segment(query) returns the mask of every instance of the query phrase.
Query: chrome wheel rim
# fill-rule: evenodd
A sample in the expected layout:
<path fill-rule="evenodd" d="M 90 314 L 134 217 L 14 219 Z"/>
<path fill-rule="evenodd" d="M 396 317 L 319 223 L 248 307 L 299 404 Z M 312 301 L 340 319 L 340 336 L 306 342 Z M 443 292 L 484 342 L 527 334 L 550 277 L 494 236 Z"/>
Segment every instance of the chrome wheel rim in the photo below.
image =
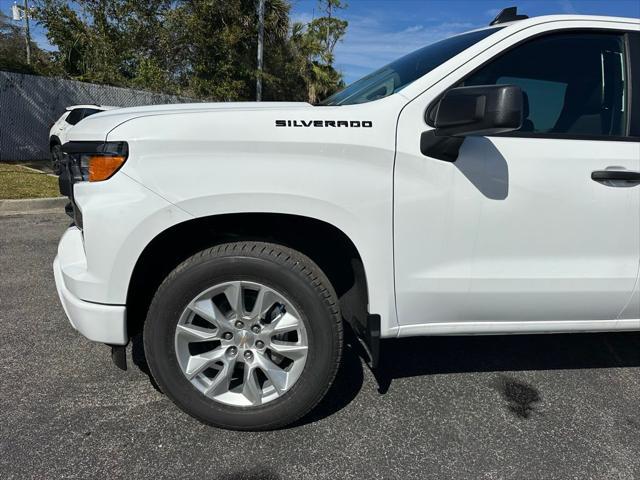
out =
<path fill-rule="evenodd" d="M 180 317 L 175 332 L 175 350 L 179 366 L 190 383 L 207 397 L 224 404 L 241 407 L 258 406 L 275 400 L 290 390 L 300 377 L 307 359 L 308 347 L 307 333 L 302 317 L 289 300 L 276 290 L 260 283 L 244 281 L 235 281 L 218 284 L 202 292 L 189 302 Z"/>

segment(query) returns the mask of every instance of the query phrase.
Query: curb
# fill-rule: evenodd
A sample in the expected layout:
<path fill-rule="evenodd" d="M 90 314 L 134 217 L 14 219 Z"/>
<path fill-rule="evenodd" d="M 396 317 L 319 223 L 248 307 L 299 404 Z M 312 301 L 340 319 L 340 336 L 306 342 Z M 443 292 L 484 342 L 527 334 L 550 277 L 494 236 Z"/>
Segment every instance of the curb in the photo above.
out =
<path fill-rule="evenodd" d="M 58 175 L 52 174 L 54 173 L 49 173 L 45 171 L 34 168 L 24 165 L 18 165 L 18 166 L 33 172 L 35 173 L 44 174 L 53 177 L 58 178 Z"/>
<path fill-rule="evenodd" d="M 64 213 L 64 207 L 70 200 L 66 197 L 53 197 L 49 198 L 23 199 L 14 200 L 10 199 L 4 200 L 0 199 L 0 216 L 9 215 L 35 213 L 42 213 L 43 211 L 58 210 Z"/>

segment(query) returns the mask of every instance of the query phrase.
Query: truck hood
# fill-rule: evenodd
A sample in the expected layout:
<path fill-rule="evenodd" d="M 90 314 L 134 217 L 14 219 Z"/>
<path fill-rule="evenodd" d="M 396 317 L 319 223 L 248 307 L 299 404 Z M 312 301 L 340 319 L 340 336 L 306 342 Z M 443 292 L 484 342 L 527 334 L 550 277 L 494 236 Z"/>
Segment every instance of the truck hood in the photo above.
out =
<path fill-rule="evenodd" d="M 135 118 L 149 116 L 181 114 L 211 111 L 225 111 L 230 110 L 247 112 L 269 110 L 301 110 L 314 108 L 311 104 L 303 102 L 223 102 L 219 103 L 192 103 L 157 105 L 114 109 L 95 114 L 83 120 L 71 129 L 69 133 L 69 139 L 73 141 L 93 141 L 105 139 L 108 133 L 119 125 Z"/>

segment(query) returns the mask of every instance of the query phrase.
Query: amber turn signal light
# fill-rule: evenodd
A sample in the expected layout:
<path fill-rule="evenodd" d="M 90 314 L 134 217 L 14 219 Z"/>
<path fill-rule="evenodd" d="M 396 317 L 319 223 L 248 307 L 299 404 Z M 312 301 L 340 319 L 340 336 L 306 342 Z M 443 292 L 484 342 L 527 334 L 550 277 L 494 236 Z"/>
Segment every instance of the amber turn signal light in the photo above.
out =
<path fill-rule="evenodd" d="M 103 181 L 109 178 L 124 164 L 126 157 L 122 156 L 114 156 L 92 155 L 89 158 L 89 182 Z"/>

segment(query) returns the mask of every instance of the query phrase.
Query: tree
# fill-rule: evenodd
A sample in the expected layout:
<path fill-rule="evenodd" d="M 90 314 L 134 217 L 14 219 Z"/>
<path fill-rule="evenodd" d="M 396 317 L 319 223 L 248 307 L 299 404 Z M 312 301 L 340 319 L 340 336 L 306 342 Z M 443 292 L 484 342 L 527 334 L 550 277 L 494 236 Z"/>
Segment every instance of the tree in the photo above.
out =
<path fill-rule="evenodd" d="M 86 81 L 138 88 L 211 100 L 246 100 L 255 98 L 257 31 L 257 0 L 152 0 L 141 2 L 134 0 L 76 0 L 72 5 L 62 0 L 36 0 L 38 22 L 46 28 L 49 41 L 59 49 L 55 54 L 55 62 L 69 77 Z M 326 14 L 305 25 L 290 25 L 289 17 L 291 6 L 289 0 L 267 0 L 265 15 L 265 63 L 263 76 L 264 98 L 268 100 L 314 100 L 335 90 L 341 83 L 341 76 L 333 67 L 333 49 L 344 34 L 347 23 L 334 17 L 335 10 L 345 8 L 341 0 L 320 0 Z"/>
<path fill-rule="evenodd" d="M 212 1 L 190 0 L 179 3 L 172 12 L 168 24 L 168 30 L 175 33 L 172 43 L 177 48 L 176 55 L 180 60 L 180 64 L 173 70 L 183 91 L 200 98 L 209 98 L 221 100 L 239 100 L 255 98 L 257 19 L 256 1 L 242 0 Z M 283 0 L 271 0 L 267 2 L 265 17 L 265 46 L 266 56 L 265 75 L 269 75 L 274 69 L 270 54 L 271 50 L 280 48 L 287 40 L 289 3 Z"/>
<path fill-rule="evenodd" d="M 321 11 L 325 11 L 325 16 L 313 19 L 308 25 L 297 24 L 293 26 L 291 40 L 305 60 L 300 73 L 304 80 L 307 91 L 307 98 L 310 103 L 316 103 L 319 98 L 328 96 L 343 86 L 342 75 L 333 68 L 334 56 L 334 50 L 337 44 L 344 37 L 349 23 L 334 16 L 336 10 L 347 8 L 343 0 L 319 0 L 318 3 Z"/>
<path fill-rule="evenodd" d="M 48 54 L 37 47 L 35 43 L 31 42 L 32 64 L 28 65 L 26 61 L 25 35 L 21 28 L 12 23 L 10 19 L 4 13 L 0 12 L 0 70 L 14 71 L 25 73 L 49 72 L 50 67 Z"/>
<path fill-rule="evenodd" d="M 171 4 L 170 0 L 154 0 L 142 2 L 131 0 L 77 0 L 72 7 L 68 2 L 61 0 L 36 0 L 36 17 L 39 23 L 46 28 L 49 41 L 59 49 L 54 56 L 56 62 L 69 77 L 80 80 L 117 85 L 129 86 L 138 73 L 138 69 L 143 58 L 153 58 L 150 52 L 157 51 L 162 45 L 157 43 L 156 38 L 163 16 Z M 144 67 L 149 68 L 148 62 Z"/>

